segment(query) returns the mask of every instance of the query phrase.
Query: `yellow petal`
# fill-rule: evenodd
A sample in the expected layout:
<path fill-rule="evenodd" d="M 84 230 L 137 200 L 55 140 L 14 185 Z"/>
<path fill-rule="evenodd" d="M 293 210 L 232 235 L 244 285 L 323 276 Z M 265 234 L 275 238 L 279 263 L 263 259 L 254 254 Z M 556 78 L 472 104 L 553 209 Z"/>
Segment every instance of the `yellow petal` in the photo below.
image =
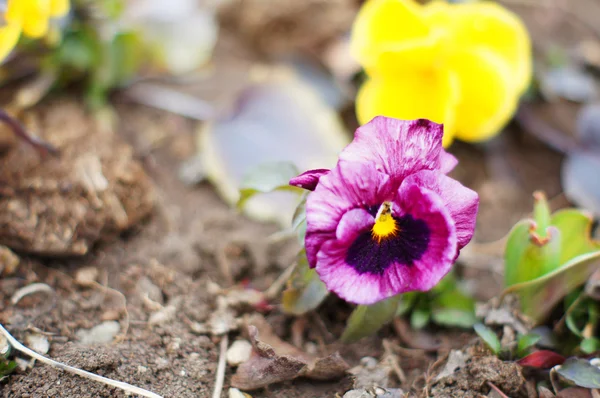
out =
<path fill-rule="evenodd" d="M 50 0 L 50 8 L 49 12 L 51 17 L 59 17 L 63 16 L 67 14 L 70 8 L 70 5 L 69 0 Z"/>
<path fill-rule="evenodd" d="M 9 23 L 1 27 L 0 28 L 0 61 L 4 60 L 17 44 L 20 34 L 20 25 L 13 23 Z"/>
<path fill-rule="evenodd" d="M 375 62 L 374 58 L 386 47 L 414 39 L 423 38 L 429 34 L 429 28 L 419 13 L 421 7 L 412 0 L 368 0 L 361 8 L 356 17 L 352 29 L 350 45 L 351 52 L 364 67 L 368 67 Z"/>
<path fill-rule="evenodd" d="M 492 51 L 505 60 L 509 67 L 519 93 L 523 93 L 529 85 L 532 75 L 532 54 L 530 37 L 526 28 L 518 16 L 500 5 L 489 1 L 446 5 L 437 3 L 425 8 L 426 18 L 429 23 L 436 23 L 438 27 L 450 30 L 449 36 L 458 49 L 463 49 L 471 47 L 481 47 Z"/>
<path fill-rule="evenodd" d="M 393 77 L 375 76 L 366 81 L 362 86 L 356 98 L 357 116 L 360 123 L 365 124 L 374 117 L 380 115 L 407 120 L 421 118 L 425 118 L 444 125 L 444 136 L 443 143 L 446 148 L 452 142 L 454 134 L 454 114 L 458 98 L 458 87 L 456 77 L 450 72 L 431 68 L 427 70 L 416 70 L 411 73 L 403 73 Z"/>
<path fill-rule="evenodd" d="M 460 86 L 460 101 L 456 113 L 455 125 L 457 138 L 465 141 L 474 142 L 487 140 L 499 132 L 510 119 L 515 111 L 519 100 L 519 94 L 511 77 L 511 70 L 505 61 L 494 52 L 481 48 L 475 48 L 457 52 L 449 61 L 449 67 L 456 73 Z"/>
<path fill-rule="evenodd" d="M 46 34 L 48 27 L 48 23 L 50 7 L 50 0 L 9 0 L 7 6 L 6 19 L 9 21 L 20 24 L 24 35 L 34 38 L 39 38 Z"/>
<path fill-rule="evenodd" d="M 444 61 L 444 55 L 446 44 L 446 38 L 437 32 L 429 34 L 427 37 L 402 42 L 388 46 L 377 55 L 372 57 L 373 63 L 365 68 L 368 75 L 395 76 L 402 73 L 411 73 L 415 70 L 429 69 L 440 66 Z"/>

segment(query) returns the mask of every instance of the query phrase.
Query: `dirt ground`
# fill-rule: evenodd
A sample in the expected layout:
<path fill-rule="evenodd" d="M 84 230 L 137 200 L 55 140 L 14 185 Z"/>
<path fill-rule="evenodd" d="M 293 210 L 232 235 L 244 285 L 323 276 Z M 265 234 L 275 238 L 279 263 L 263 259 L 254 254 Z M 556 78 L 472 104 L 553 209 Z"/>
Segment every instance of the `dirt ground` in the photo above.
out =
<path fill-rule="evenodd" d="M 115 99 L 116 127 L 99 127 L 73 98 L 50 99 L 32 113 L 32 123 L 46 140 L 61 144 L 62 159 L 41 159 L 22 145 L 9 150 L 2 159 L 0 210 L 3 228 L 0 238 L 15 248 L 20 260 L 16 274 L 0 279 L 0 321 L 21 341 L 30 330 L 44 331 L 50 343 L 49 356 L 58 361 L 147 389 L 167 397 L 211 397 L 220 353 L 220 338 L 199 332 L 197 325 L 208 320 L 217 307 L 214 283 L 224 288 L 242 283 L 247 287 L 265 291 L 292 262 L 297 248 L 293 240 L 273 243 L 268 239 L 278 227 L 250 221 L 223 203 L 209 184 L 187 186 L 177 177 L 180 164 L 194 153 L 197 124 L 180 116 Z M 453 176 L 482 195 L 474 246 L 502 238 L 514 223 L 530 211 L 533 190 L 545 190 L 554 209 L 566 205 L 559 182 L 561 155 L 513 125 L 498 140 L 475 146 L 458 143 L 450 150 L 461 160 Z M 317 313 L 307 316 L 303 335 L 306 341 L 320 341 L 320 349 L 336 347 L 350 366 L 356 366 L 364 356 L 380 358 L 384 353 L 383 339 L 401 347 L 406 345 L 395 328 L 387 327 L 376 336 L 344 347 L 335 342 L 351 309 L 336 298 L 329 298 Z M 38 364 L 31 369 L 16 373 L 0 386 L 2 397 L 123 397 L 123 392 Z M 399 365 L 407 377 L 403 384 L 393 377 L 389 385 L 420 394 L 424 376 L 435 361 L 445 357 L 449 349 L 472 344 L 475 336 L 467 332 L 430 330 L 445 342 L 440 350 L 426 353 L 406 348 L 398 355 Z M 253 397 L 333 397 L 352 388 L 350 375 L 336 381 L 322 382 L 300 379 L 251 392 Z M 463 276 L 476 281 L 475 292 L 484 301 L 501 291 L 501 281 L 491 260 L 466 261 L 459 269 Z M 118 321 L 117 342 L 82 345 L 77 333 L 106 321 Z M 573 127 L 573 105 L 564 103 L 534 110 L 542 117 L 572 133 Z M 77 184 L 99 184 L 92 174 L 96 158 L 105 166 L 108 190 L 81 202 Z M 293 334 L 294 320 L 274 310 L 263 312 L 275 332 L 286 341 Z M 540 11 L 521 6 L 515 7 L 537 27 L 534 38 L 560 23 L 542 12 L 542 24 L 538 23 Z M 13 306 L 11 298 L 21 287 L 38 282 L 51 286 L 51 296 L 31 295 Z M 89 152 L 88 176 L 78 176 L 67 160 Z M 233 369 L 228 366 L 222 397 L 226 397 Z M 36 247 L 37 256 L 21 253 L 25 247 Z M 222 43 L 216 55 L 229 51 L 228 43 Z M 230 343 L 242 334 L 236 330 L 229 334 Z M 83 271 L 92 273 L 94 282 L 89 282 Z M 470 258 L 479 259 L 475 249 Z M 240 316 L 253 310 L 239 310 Z M 478 396 L 476 391 L 463 396 Z"/>

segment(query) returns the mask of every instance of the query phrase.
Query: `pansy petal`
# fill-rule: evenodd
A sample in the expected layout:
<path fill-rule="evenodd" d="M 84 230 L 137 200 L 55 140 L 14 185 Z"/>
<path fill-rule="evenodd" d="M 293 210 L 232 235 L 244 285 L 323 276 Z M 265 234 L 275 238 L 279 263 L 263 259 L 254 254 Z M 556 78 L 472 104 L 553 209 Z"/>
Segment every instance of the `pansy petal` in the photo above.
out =
<path fill-rule="evenodd" d="M 364 65 L 364 69 L 369 76 L 379 76 L 389 78 L 394 78 L 400 74 L 409 74 L 419 73 L 420 70 L 429 71 L 439 60 L 440 54 L 444 49 L 446 42 L 444 35 L 440 32 L 436 32 L 425 37 L 394 43 L 381 48 L 376 54 L 373 54 L 371 63 Z"/>
<path fill-rule="evenodd" d="M 516 89 L 520 94 L 526 90 L 532 77 L 532 52 L 530 39 L 526 28 L 518 16 L 500 5 L 490 1 L 481 1 L 452 6 L 453 35 L 452 39 L 456 45 L 463 48 L 472 47 L 481 47 L 492 51 L 509 65 L 510 75 L 511 80 L 515 82 Z"/>
<path fill-rule="evenodd" d="M 357 234 L 362 231 L 369 229 L 374 225 L 374 216 L 365 210 L 360 208 L 353 209 L 345 213 L 342 217 L 338 225 L 336 232 L 336 239 L 342 242 L 351 243 L 352 240 L 356 238 Z"/>
<path fill-rule="evenodd" d="M 484 141 L 499 133 L 515 112 L 519 99 L 514 83 L 511 79 L 508 66 L 501 58 L 490 51 L 482 48 L 457 51 L 449 61 L 460 82 L 461 100 L 457 108 L 455 124 L 457 138 L 470 142 Z M 486 86 L 481 86 L 484 81 Z"/>
<path fill-rule="evenodd" d="M 400 74 L 394 78 L 373 77 L 364 82 L 359 91 L 356 98 L 356 112 L 360 123 L 365 124 L 377 116 L 383 116 L 400 119 L 409 120 L 424 118 L 444 125 L 443 145 L 447 147 L 452 141 L 454 134 L 454 122 L 455 112 L 459 99 L 459 90 L 458 81 L 453 73 L 448 71 L 432 69 L 411 73 Z"/>
<path fill-rule="evenodd" d="M 455 168 L 458 163 L 458 159 L 453 155 L 444 150 L 442 150 L 439 157 L 440 161 L 440 166 L 439 171 L 445 174 L 446 174 L 450 172 Z"/>
<path fill-rule="evenodd" d="M 50 16 L 53 17 L 60 17 L 66 15 L 69 11 L 70 7 L 69 0 L 50 0 Z"/>
<path fill-rule="evenodd" d="M 363 208 L 377 204 L 393 196 L 393 189 L 389 175 L 384 174 L 367 164 L 353 163 L 340 160 L 335 168 L 329 173 L 322 176 L 314 191 L 308 195 L 306 203 L 306 211 L 307 227 L 305 245 L 309 264 L 314 268 L 317 253 L 323 242 L 335 236 L 338 225 L 342 217 L 347 211 L 357 208 Z"/>
<path fill-rule="evenodd" d="M 410 280 L 408 290 L 426 291 L 434 287 L 450 270 L 456 257 L 457 249 L 457 242 L 456 229 L 452 217 L 440 196 L 433 191 L 414 185 L 403 183 L 399 191 L 396 201 L 402 210 L 416 218 L 425 222 L 430 230 L 429 242 L 427 250 L 421 258 L 414 262 L 414 267 L 410 268 L 408 274 L 403 277 Z M 388 278 L 392 279 L 392 271 L 398 276 L 399 267 L 391 271 Z"/>
<path fill-rule="evenodd" d="M 424 170 L 407 177 L 402 184 L 415 185 L 436 192 L 442 199 L 454 222 L 456 230 L 458 248 L 459 250 L 467 244 L 472 238 L 474 231 L 479 202 L 478 194 L 474 191 L 465 187 L 457 181 L 437 171 Z"/>
<path fill-rule="evenodd" d="M 0 61 L 4 60 L 9 54 L 13 50 L 17 43 L 21 32 L 19 24 L 9 22 L 4 26 L 0 27 Z"/>
<path fill-rule="evenodd" d="M 407 120 L 402 120 L 378 116 L 356 130 L 354 140 L 341 153 L 339 158 L 345 161 L 370 165 L 387 174 L 399 183 L 405 177 L 417 171 L 424 169 L 439 169 L 441 163 L 440 156 L 442 152 L 441 139 L 443 132 L 443 126 L 425 119 Z"/>
<path fill-rule="evenodd" d="M 326 174 L 331 170 L 327 169 L 312 169 L 314 170 L 309 170 L 291 179 L 289 183 L 290 185 L 313 191 L 316 187 L 321 177 Z"/>
<path fill-rule="evenodd" d="M 366 67 L 374 63 L 382 48 L 408 40 L 426 37 L 430 29 L 419 14 L 420 5 L 411 0 L 369 0 L 363 4 L 356 17 L 352 28 L 350 44 L 352 53 L 361 64 Z M 402 26 L 401 30 L 397 26 Z"/>
<path fill-rule="evenodd" d="M 390 247 L 394 249 L 409 250 L 421 244 L 425 244 L 424 251 L 408 263 L 397 260 L 386 264 L 382 264 L 382 268 L 373 272 L 367 272 L 355 263 L 356 259 L 349 255 L 352 245 L 349 238 L 353 235 L 349 232 L 342 234 L 347 238 L 342 240 L 330 239 L 323 243 L 318 253 L 316 270 L 328 289 L 334 292 L 347 301 L 359 304 L 371 304 L 400 293 L 417 290 L 427 290 L 434 286 L 450 270 L 456 251 L 456 237 L 451 218 L 439 196 L 433 192 L 414 185 L 408 185 L 400 190 L 394 203 L 398 204 L 405 217 L 413 222 L 405 225 L 406 236 L 397 244 Z M 373 253 L 361 253 L 357 260 L 370 262 L 393 258 L 388 250 L 370 247 Z M 359 217 L 353 217 L 346 223 L 345 230 L 354 232 L 354 239 L 360 239 L 365 232 Z M 426 228 L 426 234 L 420 237 L 415 235 L 412 226 L 416 225 Z M 396 253 L 398 258 L 412 258 L 404 253 Z M 352 229 L 352 220 L 359 220 Z M 424 242 L 417 242 L 421 237 Z"/>

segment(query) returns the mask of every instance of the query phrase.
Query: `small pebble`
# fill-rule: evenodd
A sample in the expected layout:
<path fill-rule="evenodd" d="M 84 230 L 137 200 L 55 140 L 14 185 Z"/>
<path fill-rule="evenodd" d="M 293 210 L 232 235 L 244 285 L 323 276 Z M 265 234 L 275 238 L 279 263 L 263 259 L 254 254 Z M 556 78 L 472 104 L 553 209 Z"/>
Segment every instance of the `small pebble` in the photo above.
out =
<path fill-rule="evenodd" d="M 231 366 L 237 366 L 246 361 L 250 358 L 252 351 L 252 347 L 251 343 L 246 340 L 236 340 L 227 351 L 226 356 L 227 363 Z"/>

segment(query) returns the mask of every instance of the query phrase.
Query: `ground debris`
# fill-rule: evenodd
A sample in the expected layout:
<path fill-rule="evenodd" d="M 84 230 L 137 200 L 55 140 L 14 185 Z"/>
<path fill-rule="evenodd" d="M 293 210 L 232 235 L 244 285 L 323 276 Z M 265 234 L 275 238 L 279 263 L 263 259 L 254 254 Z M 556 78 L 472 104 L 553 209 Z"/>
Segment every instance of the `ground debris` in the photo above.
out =
<path fill-rule="evenodd" d="M 7 247 L 3 245 L 0 245 L 0 275 L 10 275 L 14 273 L 18 266 L 20 262 L 20 258 Z"/>
<path fill-rule="evenodd" d="M 517 364 L 512 362 L 504 362 L 494 356 L 475 356 L 467 361 L 466 365 L 453 373 L 434 382 L 430 389 L 431 396 L 440 397 L 453 397 L 476 398 L 488 393 L 490 389 L 488 382 L 492 383 L 507 395 L 513 398 L 526 397 L 525 386 L 526 381 L 523 376 L 521 367 Z"/>
<path fill-rule="evenodd" d="M 376 359 L 372 357 L 365 357 L 361 359 L 360 364 L 347 372 L 354 376 L 354 380 L 353 387 L 356 389 L 370 389 L 378 387 L 387 387 L 389 383 L 389 378 L 393 371 L 392 367 L 385 361 L 380 362 Z"/>
<path fill-rule="evenodd" d="M 404 397 L 404 392 L 400 389 L 386 389 L 379 387 L 368 389 L 363 388 L 359 389 L 354 389 L 347 392 L 343 395 L 343 398 L 400 398 Z"/>
<path fill-rule="evenodd" d="M 478 304 L 476 308 L 476 316 L 483 319 L 484 324 L 492 326 L 509 326 L 520 335 L 527 334 L 533 326 L 533 322 L 521 313 L 519 309 L 519 304 L 516 296 L 510 295 L 501 300 L 495 297 L 486 303 Z"/>
<path fill-rule="evenodd" d="M 228 365 L 233 366 L 237 366 L 249 359 L 252 353 L 252 344 L 246 340 L 236 340 L 229 348 L 227 351 L 226 357 Z"/>
<path fill-rule="evenodd" d="M 106 321 L 88 330 L 81 329 L 76 332 L 76 334 L 81 343 L 86 345 L 99 344 L 103 344 L 112 342 L 120 330 L 120 326 L 119 322 L 113 321 Z"/>
<path fill-rule="evenodd" d="M 95 242 L 126 230 L 148 215 L 153 207 L 152 185 L 140 164 L 134 160 L 132 149 L 119 138 L 111 123 L 101 123 L 90 115 L 85 113 L 83 105 L 71 100 L 52 101 L 27 113 L 25 123 L 29 129 L 40 133 L 40 137 L 56 146 L 60 153 L 58 157 L 44 159 L 24 152 L 24 146 L 15 146 L 0 158 L 0 178 L 4 182 L 0 199 L 0 243 L 16 250 L 43 255 L 84 255 Z"/>

